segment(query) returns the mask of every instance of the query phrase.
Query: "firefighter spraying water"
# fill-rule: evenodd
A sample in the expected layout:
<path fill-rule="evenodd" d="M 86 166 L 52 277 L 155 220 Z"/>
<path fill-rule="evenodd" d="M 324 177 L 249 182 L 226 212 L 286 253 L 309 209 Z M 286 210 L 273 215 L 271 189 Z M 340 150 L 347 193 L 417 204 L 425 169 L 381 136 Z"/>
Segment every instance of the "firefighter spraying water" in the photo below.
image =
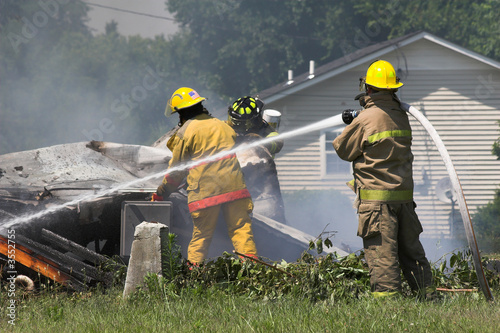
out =
<path fill-rule="evenodd" d="M 422 290 L 432 297 L 434 288 L 430 286 L 430 271 L 421 245 L 417 238 L 422 229 L 414 210 L 415 204 L 407 210 L 413 217 L 414 223 L 413 227 L 404 226 L 402 210 L 392 205 L 403 207 L 405 201 L 410 200 L 410 183 L 406 183 L 411 179 L 412 174 L 407 172 L 411 168 L 412 152 L 394 154 L 377 158 L 376 150 L 385 144 L 400 149 L 405 147 L 405 138 L 411 138 L 411 130 L 406 119 L 402 119 L 403 129 L 396 120 L 401 119 L 401 114 L 408 112 L 422 124 L 435 143 L 445 164 L 455 192 L 458 196 L 460 210 L 479 283 L 487 300 L 494 300 L 484 272 L 467 205 L 458 177 L 448 152 L 438 134 L 424 115 L 414 107 L 400 101 L 394 93 L 404 84 L 399 81 L 391 64 L 382 59 L 371 64 L 365 77 L 360 78 L 360 89 L 362 93 L 356 96 L 364 110 L 345 110 L 341 113 L 343 122 L 348 125 L 342 138 L 334 141 L 334 148 L 339 152 L 348 147 L 348 142 L 358 141 L 356 145 L 362 147 L 361 151 L 354 148 L 344 154 L 344 159 L 352 161 L 355 179 L 351 184 L 357 195 L 356 205 L 359 213 L 359 223 L 358 236 L 362 236 L 370 269 L 372 289 L 375 296 L 389 296 L 399 289 L 399 281 L 397 265 L 398 260 L 411 287 Z M 415 261 L 421 263 L 415 267 L 408 261 L 409 255 L 421 257 Z M 382 173 L 376 173 L 384 176 L 379 179 L 370 176 L 380 165 Z M 393 248 L 391 244 L 396 244 L 404 241 L 403 247 Z M 391 115 L 391 120 L 378 121 L 385 118 L 386 114 Z M 410 250 L 411 245 L 419 251 Z M 400 171 L 405 172 L 406 176 L 402 177 Z M 405 148 L 409 149 L 409 141 Z M 420 272 L 415 275 L 415 269 Z M 420 274 L 425 272 L 427 277 Z"/>
<path fill-rule="evenodd" d="M 366 75 L 361 81 L 360 89 L 364 93 L 356 97 L 364 109 L 360 112 L 347 111 L 343 113 L 343 120 L 348 124 L 340 136 L 333 141 L 333 145 L 339 157 L 352 163 L 354 180 L 349 184 L 356 194 L 355 205 L 359 218 L 358 236 L 363 239 L 365 257 L 370 270 L 370 280 L 372 292 L 375 297 L 391 296 L 401 291 L 401 281 L 400 266 L 411 288 L 424 294 L 431 295 L 435 289 L 432 285 L 432 277 L 431 268 L 419 239 L 419 235 L 423 230 L 415 211 L 416 206 L 413 200 L 413 182 L 411 142 L 412 138 L 411 129 L 407 113 L 401 107 L 401 103 L 395 94 L 399 88 L 403 86 L 391 64 L 381 59 L 372 63 L 368 69 Z"/>
<path fill-rule="evenodd" d="M 198 166 L 224 160 L 228 156 L 266 144 L 278 138 L 283 139 L 342 124 L 340 117 L 336 116 L 277 136 L 246 143 L 194 161 L 188 160 L 165 171 L 164 166 L 172 157 L 166 149 L 95 141 L 66 144 L 0 156 L 1 171 L 0 180 L 0 242 L 7 230 L 15 230 L 19 243 L 26 242 L 33 245 L 44 247 L 51 245 L 46 238 L 47 232 L 53 231 L 68 242 L 76 242 L 79 246 L 94 248 L 97 253 L 111 256 L 121 254 L 123 226 L 123 204 L 132 201 L 144 200 L 148 193 L 154 192 L 151 187 L 166 175 L 185 172 Z M 315 237 L 306 233 L 273 220 L 264 215 L 255 212 L 252 223 L 260 255 L 268 259 L 293 261 L 300 257 Z M 177 240 L 185 257 L 193 226 L 189 214 L 185 197 L 179 193 L 173 193 L 172 197 L 178 194 L 182 202 L 171 200 L 173 211 L 169 230 L 178 236 Z M 220 255 L 223 251 L 231 251 L 232 245 L 225 231 L 217 229 L 215 234 L 217 242 L 210 247 L 211 257 Z M 334 245 L 324 251 L 344 256 L 348 254 Z M 80 274 L 80 279 L 85 279 L 85 274 L 67 267 L 67 274 Z M 49 271 L 44 275 L 53 279 Z M 21 235 L 28 237 L 21 242 Z"/>

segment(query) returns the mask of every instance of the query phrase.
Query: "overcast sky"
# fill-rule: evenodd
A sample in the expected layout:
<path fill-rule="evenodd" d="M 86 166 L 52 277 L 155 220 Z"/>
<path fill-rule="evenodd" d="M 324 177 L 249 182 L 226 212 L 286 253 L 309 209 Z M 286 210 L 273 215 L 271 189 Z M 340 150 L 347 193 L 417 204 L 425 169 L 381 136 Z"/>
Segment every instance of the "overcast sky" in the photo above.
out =
<path fill-rule="evenodd" d="M 173 20 L 157 18 L 145 15 L 161 16 L 159 17 L 173 18 L 165 8 L 165 0 L 84 0 L 90 7 L 88 25 L 94 34 L 104 32 L 106 23 L 114 19 L 118 24 L 118 30 L 121 35 L 140 35 L 143 37 L 153 37 L 160 34 L 167 36 L 177 30 L 177 26 Z M 143 15 L 120 11 L 121 10 L 130 11 L 145 14 Z M 98 7 L 100 6 L 111 7 L 116 9 Z"/>

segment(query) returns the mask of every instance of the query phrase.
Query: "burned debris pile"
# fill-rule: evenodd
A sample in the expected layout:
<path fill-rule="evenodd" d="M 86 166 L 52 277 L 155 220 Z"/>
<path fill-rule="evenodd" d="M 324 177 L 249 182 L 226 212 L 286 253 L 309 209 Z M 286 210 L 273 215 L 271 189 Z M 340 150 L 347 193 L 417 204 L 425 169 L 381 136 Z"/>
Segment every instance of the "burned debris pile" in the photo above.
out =
<path fill-rule="evenodd" d="M 18 263 L 26 268 L 76 290 L 99 283 L 108 286 L 111 277 L 97 268 L 105 258 L 119 256 L 127 263 L 127 253 L 120 250 L 128 248 L 133 239 L 133 234 L 128 231 L 148 218 L 146 213 L 151 207 L 170 217 L 166 221 L 171 232 L 176 234 L 182 253 L 185 258 L 192 231 L 192 223 L 187 204 L 186 191 L 182 189 L 168 197 L 169 205 L 147 201 L 161 181 L 171 155 L 165 146 L 142 146 L 93 141 L 66 144 L 7 154 L 0 156 L 0 235 L 4 235 L 0 244 L 5 248 L 7 231 L 14 230 Z M 263 187 L 247 185 L 255 198 L 253 225 L 254 234 L 260 255 L 271 260 L 295 261 L 308 248 L 310 240 L 316 238 L 285 224 L 283 206 L 277 180 L 261 180 Z M 271 155 L 260 154 L 238 154 L 244 173 L 252 174 L 252 168 L 258 169 L 253 174 L 264 174 L 266 164 L 273 163 Z M 231 252 L 233 248 L 222 221 L 218 222 L 208 257 L 219 257 L 224 251 Z M 127 219 L 123 211 L 127 203 L 134 203 L 144 211 L 133 210 L 133 219 Z M 7 251 L 2 251 L 0 264 L 6 272 Z M 328 250 L 346 256 L 343 250 L 333 247 Z M 159 175 L 155 179 L 150 175 Z"/>
<path fill-rule="evenodd" d="M 98 267 L 109 261 L 109 259 L 45 229 L 42 229 L 42 235 L 43 239 L 49 242 L 51 246 L 45 245 L 21 235 L 16 235 L 15 240 L 15 266 L 7 260 L 5 266 L 7 274 L 15 273 L 15 275 L 25 274 L 33 276 L 33 272 L 41 275 L 71 290 L 81 291 L 91 286 L 95 286 L 99 283 L 106 287 L 110 286 L 113 281 L 113 274 L 102 270 Z M 10 244 L 8 237 L 0 235 L 0 253 L 10 258 L 9 254 Z"/>

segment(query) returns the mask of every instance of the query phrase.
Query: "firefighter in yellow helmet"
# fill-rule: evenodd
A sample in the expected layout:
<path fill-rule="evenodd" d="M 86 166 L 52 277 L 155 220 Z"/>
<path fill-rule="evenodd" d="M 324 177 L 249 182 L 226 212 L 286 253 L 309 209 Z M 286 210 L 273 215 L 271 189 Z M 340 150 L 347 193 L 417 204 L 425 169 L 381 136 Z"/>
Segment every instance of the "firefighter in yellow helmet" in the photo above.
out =
<path fill-rule="evenodd" d="M 260 99 L 247 96 L 239 98 L 230 105 L 228 109 L 228 119 L 227 123 L 235 130 L 238 136 L 238 141 L 245 141 L 276 136 L 279 134 L 275 128 L 263 119 L 263 110 L 264 104 Z M 282 139 L 278 139 L 265 144 L 264 146 L 269 152 L 273 156 L 281 151 L 284 143 Z"/>
<path fill-rule="evenodd" d="M 252 256 L 256 256 L 257 252 L 253 236 L 250 214 L 253 208 L 253 203 L 246 187 L 241 169 L 235 154 L 224 155 L 213 160 L 207 159 L 215 155 L 232 149 L 235 143 L 236 134 L 233 129 L 224 122 L 210 116 L 201 103 L 206 99 L 200 96 L 194 89 L 183 87 L 175 91 L 168 103 L 165 113 L 168 117 L 173 113 L 179 113 L 179 128 L 167 143 L 167 147 L 171 150 L 173 155 L 169 163 L 170 170 L 153 196 L 153 200 L 163 200 L 179 187 L 183 179 L 187 176 L 188 205 L 193 221 L 193 235 L 188 247 L 188 260 L 193 264 L 199 264 L 206 258 L 216 225 L 219 213 L 222 210 L 228 228 L 228 232 L 236 251 Z M 177 166 L 200 161 L 187 169 L 174 171 Z"/>
<path fill-rule="evenodd" d="M 376 297 L 395 295 L 401 291 L 401 269 L 411 288 L 423 295 L 433 293 L 431 269 L 418 235 L 424 230 L 414 210 L 416 206 L 413 200 L 412 155 L 411 148 L 412 134 L 408 116 L 401 107 L 396 92 L 403 84 L 396 75 L 394 68 L 388 61 L 378 60 L 370 65 L 365 76 L 361 80 L 360 88 L 364 91 L 362 96 L 357 96 L 363 109 L 356 117 L 344 122 L 348 124 L 342 133 L 332 143 L 339 157 L 352 162 L 354 179 L 350 183 L 357 196 L 356 204 L 359 218 L 358 234 L 363 240 L 366 261 L 369 267 L 372 293 Z"/>

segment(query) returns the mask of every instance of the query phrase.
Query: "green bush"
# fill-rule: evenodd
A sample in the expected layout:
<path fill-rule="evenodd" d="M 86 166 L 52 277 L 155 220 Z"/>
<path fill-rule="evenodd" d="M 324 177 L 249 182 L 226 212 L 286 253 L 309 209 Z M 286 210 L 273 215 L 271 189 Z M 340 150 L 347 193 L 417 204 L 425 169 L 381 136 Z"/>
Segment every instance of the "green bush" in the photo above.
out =
<path fill-rule="evenodd" d="M 491 253 L 496 253 L 500 252 L 500 190 L 497 190 L 493 200 L 484 206 L 479 208 L 477 212 L 473 217 L 473 219 L 475 234 L 482 248 L 481 250 Z"/>

